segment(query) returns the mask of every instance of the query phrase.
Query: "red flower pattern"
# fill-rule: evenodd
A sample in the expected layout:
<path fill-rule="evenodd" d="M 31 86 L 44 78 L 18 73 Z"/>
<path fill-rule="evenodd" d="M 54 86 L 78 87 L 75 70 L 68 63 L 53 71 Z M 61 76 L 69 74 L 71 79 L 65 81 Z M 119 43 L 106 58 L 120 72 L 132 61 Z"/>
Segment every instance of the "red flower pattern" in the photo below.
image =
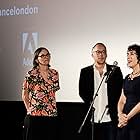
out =
<path fill-rule="evenodd" d="M 37 69 L 32 69 L 32 70 L 28 72 L 23 83 L 23 89 L 28 89 L 29 96 L 30 100 L 31 108 L 31 115 L 38 116 L 56 116 L 57 114 L 56 102 L 55 95 L 55 91 L 56 91 L 60 89 L 59 84 L 59 76 L 57 71 L 53 69 L 50 69 L 49 76 L 47 81 L 43 79 L 43 78 L 40 74 L 39 70 L 36 68 Z"/>

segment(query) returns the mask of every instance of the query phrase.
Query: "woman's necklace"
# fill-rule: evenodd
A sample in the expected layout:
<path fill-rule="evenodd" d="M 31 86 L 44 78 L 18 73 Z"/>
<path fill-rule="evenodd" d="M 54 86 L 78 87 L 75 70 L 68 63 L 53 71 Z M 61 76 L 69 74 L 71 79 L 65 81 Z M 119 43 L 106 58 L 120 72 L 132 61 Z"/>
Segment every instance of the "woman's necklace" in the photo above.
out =
<path fill-rule="evenodd" d="M 140 71 L 134 73 L 133 71 L 132 74 L 132 75 L 136 75 L 140 74 Z"/>
<path fill-rule="evenodd" d="M 136 72 L 132 72 L 129 76 L 130 79 L 132 80 L 136 77 L 140 75 L 140 70 Z"/>

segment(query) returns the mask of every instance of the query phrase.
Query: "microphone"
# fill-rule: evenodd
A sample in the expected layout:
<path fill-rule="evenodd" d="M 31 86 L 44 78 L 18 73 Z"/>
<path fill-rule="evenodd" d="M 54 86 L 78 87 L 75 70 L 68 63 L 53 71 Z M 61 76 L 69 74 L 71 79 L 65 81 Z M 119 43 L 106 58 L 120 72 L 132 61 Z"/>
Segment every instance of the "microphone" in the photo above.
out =
<path fill-rule="evenodd" d="M 107 83 L 109 79 L 114 72 L 117 67 L 118 63 L 119 62 L 115 61 L 114 60 L 113 65 L 110 71 L 108 73 L 107 71 L 107 76 L 105 82 L 106 83 Z"/>

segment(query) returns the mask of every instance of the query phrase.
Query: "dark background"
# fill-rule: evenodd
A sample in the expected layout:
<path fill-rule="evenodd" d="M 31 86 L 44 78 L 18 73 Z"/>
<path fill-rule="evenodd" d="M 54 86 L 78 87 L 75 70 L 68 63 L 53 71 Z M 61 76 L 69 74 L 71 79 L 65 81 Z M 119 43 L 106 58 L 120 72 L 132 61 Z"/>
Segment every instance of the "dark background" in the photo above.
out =
<path fill-rule="evenodd" d="M 90 129 L 91 123 L 90 125 L 88 121 L 86 121 L 81 132 L 79 134 L 78 131 L 84 119 L 87 112 L 87 111 L 84 104 L 82 103 L 58 102 L 57 105 L 58 109 L 58 113 L 59 119 L 57 126 L 58 126 L 58 137 L 57 135 L 58 140 L 84 140 L 84 139 L 88 140 L 92 139 L 90 137 L 91 132 Z M 0 104 L 1 115 L 0 116 L 0 123 L 1 133 L 0 131 L 1 138 L 3 138 L 5 140 L 13 139 L 14 140 L 22 140 L 23 138 L 23 129 L 24 131 L 23 124 L 24 118 L 26 114 L 26 111 L 24 105 L 22 101 L 1 101 Z M 85 136 L 89 133 L 88 137 Z"/>

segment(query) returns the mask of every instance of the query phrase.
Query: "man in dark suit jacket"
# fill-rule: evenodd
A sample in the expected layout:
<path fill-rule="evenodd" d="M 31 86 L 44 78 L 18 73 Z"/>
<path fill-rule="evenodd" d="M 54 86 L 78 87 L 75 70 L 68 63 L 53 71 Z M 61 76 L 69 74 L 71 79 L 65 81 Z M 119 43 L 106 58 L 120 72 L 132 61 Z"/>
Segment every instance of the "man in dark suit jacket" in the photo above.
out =
<path fill-rule="evenodd" d="M 94 121 L 94 132 L 91 134 L 94 134 L 94 140 L 115 140 L 116 136 L 118 119 L 117 114 L 117 104 L 121 93 L 123 81 L 123 76 L 121 71 L 119 67 L 117 66 L 110 65 L 106 63 L 107 53 L 106 46 L 102 43 L 97 43 L 92 49 L 92 56 L 94 60 L 94 64 L 90 66 L 81 69 L 80 77 L 79 82 L 79 94 L 82 99 L 87 107 L 88 107 L 93 103 L 94 114 L 94 116 L 91 116 L 96 118 L 92 118 Z M 106 82 L 106 72 L 108 76 L 108 74 L 113 68 L 114 70 L 109 77 L 109 78 Z M 100 89 L 99 86 L 102 80 L 104 80 L 103 81 L 100 87 Z M 95 97 L 95 94 L 99 95 Z M 93 101 L 92 103 L 94 97 L 95 98 L 94 102 Z M 97 92 L 96 92 L 98 88 L 98 94 Z"/>

